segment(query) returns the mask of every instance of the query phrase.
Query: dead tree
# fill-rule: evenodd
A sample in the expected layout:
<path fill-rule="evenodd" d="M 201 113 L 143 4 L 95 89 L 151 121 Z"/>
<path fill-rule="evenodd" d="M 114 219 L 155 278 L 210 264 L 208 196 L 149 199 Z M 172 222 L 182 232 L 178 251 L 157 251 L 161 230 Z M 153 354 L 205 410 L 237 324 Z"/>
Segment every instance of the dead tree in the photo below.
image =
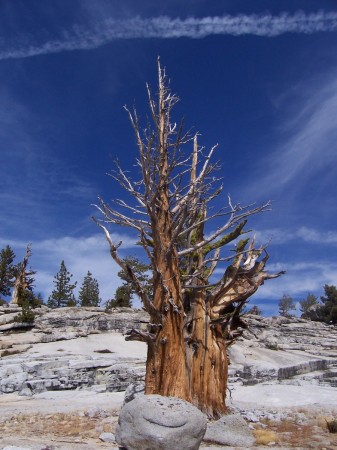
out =
<path fill-rule="evenodd" d="M 222 189 L 217 173 L 220 164 L 211 162 L 216 146 L 207 151 L 198 145 L 198 136 L 184 131 L 182 126 L 171 122 L 171 112 L 178 99 L 171 91 L 165 73 L 158 60 L 159 93 L 155 98 L 147 85 L 152 124 L 142 131 L 136 110 L 126 109 L 134 131 L 139 153 L 137 162 L 141 175 L 136 181 L 117 163 L 118 170 L 112 175 L 131 197 L 130 202 L 116 199 L 116 205 L 112 207 L 101 198 L 97 207 L 103 217 L 94 221 L 102 228 L 109 243 L 111 256 L 121 268 L 137 293 L 150 317 L 147 331 L 131 330 L 126 339 L 144 341 L 148 344 L 145 390 L 146 394 L 156 394 L 179 397 L 191 402 L 211 417 L 218 417 L 226 411 L 226 396 L 228 367 L 227 348 L 240 334 L 244 325 L 240 317 L 240 313 L 247 300 L 265 280 L 277 277 L 282 273 L 269 274 L 264 270 L 268 257 L 265 246 L 255 247 L 255 240 L 245 236 L 241 240 L 248 217 L 270 209 L 270 202 L 258 206 L 234 204 L 230 197 L 226 206 L 213 211 L 211 203 L 218 199 Z M 128 227 L 136 231 L 147 256 L 153 275 L 153 296 L 149 297 L 148 293 L 130 266 L 121 259 L 118 253 L 119 243 L 114 243 L 107 227 L 111 224 Z M 192 151 L 185 156 L 182 149 L 190 145 Z M 225 251 L 232 242 L 233 253 Z M 216 274 L 223 268 L 222 276 L 217 279 Z"/>
<path fill-rule="evenodd" d="M 28 244 L 26 249 L 26 253 L 22 262 L 16 265 L 15 270 L 15 278 L 13 286 L 13 290 L 11 299 L 10 304 L 22 306 L 22 298 L 26 292 L 32 292 L 34 280 L 32 277 L 36 272 L 31 269 L 27 269 L 29 259 L 32 253 L 30 244 Z"/>

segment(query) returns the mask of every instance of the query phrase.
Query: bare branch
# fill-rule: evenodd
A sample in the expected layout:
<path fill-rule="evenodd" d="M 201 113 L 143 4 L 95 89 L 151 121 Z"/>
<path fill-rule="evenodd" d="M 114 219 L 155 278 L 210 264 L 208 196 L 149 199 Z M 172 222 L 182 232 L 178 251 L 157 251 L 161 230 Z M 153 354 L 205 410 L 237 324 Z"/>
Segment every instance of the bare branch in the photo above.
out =
<path fill-rule="evenodd" d="M 104 231 L 107 240 L 109 244 L 110 249 L 110 253 L 115 262 L 122 268 L 125 274 L 133 286 L 137 294 L 140 297 L 147 312 L 158 319 L 161 319 L 161 314 L 155 307 L 149 298 L 146 290 L 140 282 L 137 277 L 131 266 L 124 262 L 119 256 L 117 251 L 118 247 L 122 244 L 115 245 L 111 237 L 109 232 L 105 226 L 100 223 L 97 219 L 93 217 L 94 222 Z"/>
<path fill-rule="evenodd" d="M 120 199 L 116 199 L 115 202 L 118 205 L 127 209 L 128 209 L 136 214 L 138 214 L 142 215 L 147 216 L 147 214 L 145 211 L 141 211 L 138 206 L 138 208 L 133 207 L 129 205 L 124 201 Z"/>
<path fill-rule="evenodd" d="M 172 207 L 172 213 L 174 214 L 190 201 L 196 188 L 197 184 L 202 184 L 206 174 L 209 167 L 210 160 L 214 152 L 218 145 L 214 145 L 205 159 L 203 167 L 200 173 L 193 181 L 191 179 L 190 187 L 188 191 L 177 204 L 173 209 Z M 196 169 L 193 165 L 194 160 L 196 165 L 196 157 L 195 153 L 198 153 L 198 150 L 194 149 L 192 165 L 192 172 Z"/>
<path fill-rule="evenodd" d="M 261 212 L 266 211 L 270 205 L 270 201 L 265 204 L 255 208 L 236 215 L 236 212 L 242 210 L 239 204 L 235 206 L 229 219 L 226 223 L 215 232 L 201 242 L 198 243 L 194 246 L 183 250 L 179 252 L 179 256 L 183 256 L 190 253 L 194 252 L 199 249 L 204 247 L 208 244 L 213 241 L 219 236 L 234 225 L 238 223 L 243 219 L 251 215 Z"/>
<path fill-rule="evenodd" d="M 135 329 L 131 329 L 126 332 L 125 336 L 125 340 L 128 341 L 141 341 L 151 345 L 154 341 L 155 339 L 155 335 L 147 332 Z"/>
<path fill-rule="evenodd" d="M 140 232 L 145 229 L 148 225 L 148 223 L 144 221 L 139 220 L 130 218 L 110 209 L 107 205 L 103 202 L 101 207 L 97 205 L 93 205 L 99 210 L 106 219 L 105 222 L 108 223 L 112 223 L 127 227 L 132 228 Z"/>
<path fill-rule="evenodd" d="M 214 254 L 214 258 L 210 267 L 207 271 L 207 280 L 211 277 L 219 262 L 220 251 L 220 247 L 218 247 L 217 249 L 216 247 Z"/>

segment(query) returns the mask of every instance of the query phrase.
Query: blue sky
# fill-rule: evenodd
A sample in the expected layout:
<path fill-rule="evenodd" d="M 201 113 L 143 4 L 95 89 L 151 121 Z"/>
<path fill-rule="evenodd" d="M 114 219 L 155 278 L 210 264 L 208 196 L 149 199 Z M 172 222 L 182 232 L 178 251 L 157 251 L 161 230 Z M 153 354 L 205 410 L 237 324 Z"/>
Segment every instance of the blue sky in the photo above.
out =
<path fill-rule="evenodd" d="M 53 287 L 53 279 L 63 259 L 80 286 L 88 269 L 99 280 L 102 300 L 111 298 L 118 284 L 117 269 L 110 257 L 105 239 L 90 218 L 95 212 L 93 205 L 100 194 L 106 201 L 124 194 L 106 173 L 113 169 L 115 158 L 131 170 L 137 153 L 131 128 L 123 106 L 136 104 L 141 117 L 146 117 L 146 82 L 156 88 L 156 60 L 159 54 L 172 82 L 172 89 L 182 99 L 175 110 L 176 118 L 184 117 L 187 128 L 192 126 L 201 133 L 200 143 L 209 147 L 219 142 L 218 157 L 223 164 L 224 198 L 229 192 L 235 202 L 247 203 L 273 200 L 273 210 L 253 219 L 250 225 L 262 243 L 270 241 L 270 271 L 287 270 L 286 275 L 263 286 L 250 302 L 259 305 L 266 314 L 276 313 L 278 300 L 285 292 L 298 300 L 310 292 L 321 295 L 324 284 L 337 284 L 337 201 L 337 152 L 337 6 L 335 1 L 321 0 L 264 1 L 234 0 L 137 1 L 97 0 L 3 0 L 0 4 L 0 143 L 1 165 L 0 190 L 0 248 L 11 244 L 19 261 L 23 256 L 27 242 L 32 242 L 31 266 L 36 270 L 36 290 L 47 299 Z M 134 237 L 128 234 L 128 230 L 115 228 L 112 232 L 117 240 L 123 240 L 122 255 L 138 254 Z"/>

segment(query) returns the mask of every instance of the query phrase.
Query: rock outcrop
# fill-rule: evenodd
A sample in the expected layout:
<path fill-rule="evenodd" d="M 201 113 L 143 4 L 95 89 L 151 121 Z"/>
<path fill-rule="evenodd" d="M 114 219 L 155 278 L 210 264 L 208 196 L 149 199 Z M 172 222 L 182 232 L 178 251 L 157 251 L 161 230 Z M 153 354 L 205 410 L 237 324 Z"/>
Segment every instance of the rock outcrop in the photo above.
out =
<path fill-rule="evenodd" d="M 86 354 L 81 352 L 81 345 L 86 346 L 84 338 L 97 335 L 98 342 L 100 336 L 109 333 L 125 334 L 130 328 L 145 329 L 148 318 L 144 311 L 121 308 L 106 313 L 99 308 L 66 308 L 51 310 L 45 307 L 34 310 L 37 314 L 34 324 L 21 324 L 14 321 L 15 316 L 22 310 L 18 307 L 2 306 L 0 312 L 0 393 L 20 392 L 24 396 L 47 390 L 80 389 L 93 389 L 99 391 L 123 391 L 131 383 L 137 383 L 143 380 L 145 369 L 145 351 L 140 355 L 126 356 L 127 352 L 117 357 L 107 349 L 99 348 L 99 353 Z M 337 327 L 317 322 L 312 322 L 297 318 L 286 318 L 282 317 L 264 318 L 259 316 L 247 315 L 246 320 L 248 327 L 236 344 L 229 348 L 229 356 L 231 363 L 229 370 L 229 382 L 248 385 L 263 382 L 290 383 L 295 384 L 303 381 L 337 387 Z M 42 343 L 65 342 L 75 340 L 79 343 L 78 352 L 68 354 L 66 349 L 56 349 L 54 354 L 42 353 L 34 353 L 34 349 Z"/>
<path fill-rule="evenodd" d="M 337 326 L 317 322 L 313 322 L 298 318 L 273 317 L 267 318 L 251 315 L 247 315 L 245 319 L 248 325 L 239 341 L 229 349 L 229 356 L 232 363 L 229 371 L 231 383 L 239 381 L 245 384 L 253 384 L 266 381 L 276 381 L 300 379 L 304 379 L 337 387 Z"/>
<path fill-rule="evenodd" d="M 12 322 L 21 308 L 2 307 L 0 318 L 7 328 L 0 330 L 0 393 L 11 393 L 16 392 L 28 396 L 50 390 L 66 390 L 84 388 L 104 392 L 124 391 L 130 383 L 138 382 L 144 379 L 145 369 L 145 361 L 144 357 L 115 356 L 102 347 L 99 354 L 92 356 L 81 352 L 81 346 L 86 346 L 85 340 L 79 340 L 91 335 L 110 333 L 124 333 L 131 328 L 140 329 L 146 321 L 143 311 L 121 308 L 114 310 L 112 314 L 108 314 L 97 308 L 65 308 L 53 310 L 44 307 L 34 310 L 37 314 L 34 324 L 30 324 L 28 332 L 23 330 L 18 323 Z M 26 353 L 36 344 L 66 341 L 79 339 L 78 354 L 68 354 L 64 350 L 58 354 L 42 354 Z"/>
<path fill-rule="evenodd" d="M 36 316 L 34 323 L 21 323 L 15 322 L 15 318 L 20 311 L 21 313 L 21 307 L 3 306 L 0 309 L 0 356 L 5 356 L 15 353 L 20 353 L 21 347 L 33 344 L 50 342 L 73 339 L 80 337 L 84 337 L 96 333 L 114 332 L 125 334 L 127 330 L 131 328 L 140 329 L 146 326 L 147 320 L 146 314 L 140 310 L 134 310 L 130 308 L 119 308 L 112 310 L 110 314 L 105 312 L 100 308 L 80 308 L 74 307 L 70 308 L 50 309 L 44 306 L 34 309 Z"/>
<path fill-rule="evenodd" d="M 95 390 L 99 392 L 112 392 L 125 391 L 129 384 L 138 382 L 144 379 L 145 367 L 143 360 L 117 359 L 111 357 L 98 358 L 78 356 L 79 357 L 70 356 L 50 357 L 46 356 L 37 358 L 32 355 L 23 356 L 9 357 L 0 360 L 0 393 L 7 393 L 17 392 L 21 395 L 28 396 L 50 390 L 67 390 L 83 388 Z"/>
<path fill-rule="evenodd" d="M 52 310 L 48 309 L 45 313 L 39 315 L 36 319 L 34 325 L 34 329 L 42 333 L 52 335 L 59 330 L 71 330 L 78 331 L 86 335 L 97 332 L 104 332 L 113 331 L 125 334 L 127 330 L 131 328 L 140 329 L 145 326 L 148 320 L 147 315 L 141 310 L 135 310 L 131 308 L 116 308 L 109 313 L 103 312 L 101 308 L 78 308 L 74 307 L 72 308 L 65 308 Z"/>

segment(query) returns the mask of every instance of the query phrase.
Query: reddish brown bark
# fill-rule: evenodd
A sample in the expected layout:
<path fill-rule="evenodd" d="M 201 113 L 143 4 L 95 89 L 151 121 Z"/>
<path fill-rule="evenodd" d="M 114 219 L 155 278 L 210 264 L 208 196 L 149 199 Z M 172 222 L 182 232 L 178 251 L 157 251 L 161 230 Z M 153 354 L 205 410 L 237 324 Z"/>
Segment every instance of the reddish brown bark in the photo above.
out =
<path fill-rule="evenodd" d="M 119 258 L 116 248 L 106 227 L 98 223 L 104 231 L 110 246 L 111 255 L 121 267 L 141 299 L 150 319 L 147 331 L 131 330 L 127 339 L 140 339 L 148 344 L 145 393 L 179 397 L 190 401 L 211 417 L 218 417 L 225 413 L 228 366 L 227 348 L 240 333 L 240 313 L 244 304 L 265 280 L 282 274 L 269 275 L 264 269 L 268 256 L 260 258 L 265 251 L 264 247 L 255 248 L 254 238 L 248 247 L 248 239 L 238 242 L 233 253 L 225 252 L 225 258 L 220 260 L 220 250 L 240 237 L 243 233 L 248 216 L 265 211 L 269 208 L 269 202 L 256 207 L 233 205 L 229 197 L 228 208 L 222 208 L 208 216 L 208 204 L 221 193 L 222 187 L 217 185 L 218 180 L 214 175 L 218 165 L 210 162 L 216 145 L 205 155 L 202 149 L 198 147 L 197 136 L 192 137 L 170 122 L 170 112 L 178 99 L 170 91 L 164 72 L 158 62 L 159 85 L 158 102 L 154 101 L 149 89 L 149 104 L 154 127 L 148 127 L 142 134 L 136 112 L 128 112 L 134 131 L 140 155 L 139 162 L 143 178 L 136 183 L 118 166 L 118 175 L 114 177 L 133 197 L 135 204 L 129 205 L 122 201 L 116 203 L 132 212 L 132 217 L 109 207 L 101 199 L 99 208 L 107 222 L 130 227 L 137 231 L 142 245 L 148 257 L 153 276 L 153 297 L 149 297 L 133 270 Z M 219 262 L 229 264 L 223 270 L 224 275 L 214 283 L 209 280 Z M 214 218 L 225 221 L 207 234 L 204 230 L 206 224 Z M 179 148 L 194 140 L 194 145 L 191 157 L 185 157 Z"/>
<path fill-rule="evenodd" d="M 154 274 L 154 292 L 153 303 L 156 309 L 162 312 L 160 319 L 156 317 L 151 318 L 150 332 L 154 331 L 155 339 L 149 343 L 147 357 L 146 382 L 146 394 L 158 394 L 168 396 L 174 396 L 189 400 L 190 398 L 188 390 L 185 360 L 184 331 L 184 322 L 180 280 L 178 274 L 176 251 L 169 253 L 167 238 L 161 232 L 155 235 L 154 241 L 156 250 L 154 251 L 157 268 Z M 167 220 L 161 224 L 168 227 Z"/>
<path fill-rule="evenodd" d="M 190 390 L 192 403 L 209 416 L 214 417 L 218 417 L 222 415 L 226 412 L 226 397 L 228 365 L 226 347 L 220 327 L 216 325 L 212 326 L 209 314 L 209 306 L 205 301 L 205 294 L 201 292 L 194 298 L 193 317 L 186 328 L 187 362 Z"/>

